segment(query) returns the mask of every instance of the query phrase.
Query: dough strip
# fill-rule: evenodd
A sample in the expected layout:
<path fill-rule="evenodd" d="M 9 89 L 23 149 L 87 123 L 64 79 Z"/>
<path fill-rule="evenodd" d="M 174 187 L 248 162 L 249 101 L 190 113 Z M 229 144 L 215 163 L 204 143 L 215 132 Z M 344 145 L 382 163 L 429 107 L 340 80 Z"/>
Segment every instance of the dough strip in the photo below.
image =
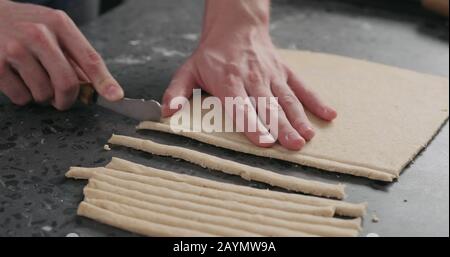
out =
<path fill-rule="evenodd" d="M 292 202 L 309 205 L 318 206 L 332 206 L 336 208 L 336 214 L 349 217 L 363 217 L 366 212 L 367 204 L 365 203 L 356 204 L 335 200 L 297 194 L 280 192 L 269 190 L 265 190 L 219 182 L 194 176 L 180 174 L 166 170 L 162 170 L 142 165 L 118 158 L 113 157 L 111 162 L 105 167 L 107 168 L 135 173 L 136 174 L 155 177 L 159 177 L 170 180 L 188 183 L 194 185 L 224 190 L 241 194 Z"/>
<path fill-rule="evenodd" d="M 213 206 L 231 210 L 244 212 L 263 215 L 264 216 L 269 216 L 282 219 L 295 221 L 304 219 L 303 213 L 295 213 L 254 206 L 249 205 L 233 201 L 225 201 L 194 195 L 184 193 L 160 187 L 156 187 L 149 185 L 145 185 L 130 181 L 125 181 L 111 177 L 107 177 L 108 181 L 100 181 L 97 179 L 90 179 L 89 186 L 96 189 L 104 190 L 110 185 L 125 188 L 147 194 L 154 194 L 162 197 L 175 199 L 198 203 L 209 206 Z M 313 215 L 308 216 L 317 217 Z M 323 216 L 316 216 L 321 217 Z"/>
<path fill-rule="evenodd" d="M 341 199 L 345 198 L 344 185 L 341 184 L 335 185 L 314 181 L 306 180 L 290 176 L 281 175 L 270 171 L 242 164 L 211 155 L 181 147 L 161 144 L 152 141 L 130 137 L 117 135 L 113 135 L 107 143 L 128 147 L 158 155 L 164 156 L 168 156 L 181 159 L 201 166 L 207 168 L 224 172 L 233 175 L 237 175 L 246 180 L 262 182 L 270 185 L 279 187 L 296 192 L 333 198 Z"/>
<path fill-rule="evenodd" d="M 305 232 L 311 235 L 334 237 L 353 237 L 358 235 L 358 230 L 352 229 L 348 229 L 330 226 L 310 224 L 294 222 L 287 222 L 282 220 L 239 212 L 236 212 L 210 206 L 199 205 L 199 204 L 161 198 L 148 195 L 150 197 L 145 197 L 147 201 L 136 198 L 129 194 L 123 194 L 123 191 L 119 194 L 88 188 L 84 188 L 85 199 L 101 199 L 129 205 L 139 208 L 153 210 L 159 212 L 171 213 L 192 219 L 196 219 L 200 217 L 207 217 L 202 221 L 234 227 L 266 236 L 306 236 Z M 229 220 L 225 225 L 224 220 Z M 296 232 L 304 232 L 299 234 Z"/>
<path fill-rule="evenodd" d="M 117 182 L 113 179 L 118 179 L 127 183 L 133 182 L 138 183 L 144 187 L 148 185 L 157 187 L 170 189 L 187 194 L 201 196 L 212 199 L 239 202 L 243 204 L 279 210 L 296 213 L 306 213 L 314 215 L 330 217 L 334 215 L 334 208 L 330 206 L 317 206 L 303 205 L 290 202 L 283 202 L 278 200 L 261 198 L 257 197 L 238 194 L 236 193 L 206 188 L 195 186 L 180 182 L 176 182 L 154 177 L 148 177 L 104 168 L 102 172 L 95 172 L 93 177 L 106 182 Z"/>
<path fill-rule="evenodd" d="M 78 208 L 77 214 L 111 226 L 135 233 L 142 235 L 149 236 L 173 237 L 177 236 L 182 237 L 195 237 L 216 236 L 214 235 L 194 230 L 180 228 L 154 223 L 121 215 L 85 202 L 81 202 Z"/>
<path fill-rule="evenodd" d="M 85 201 L 95 204 L 96 201 L 109 201 L 134 207 L 140 209 L 165 214 L 184 219 L 192 220 L 203 223 L 227 227 L 245 231 L 265 236 L 312 236 L 311 234 L 307 234 L 301 231 L 296 231 L 281 227 L 271 226 L 264 224 L 260 224 L 236 218 L 219 215 L 213 215 L 206 213 L 187 210 L 169 206 L 166 204 L 159 204 L 151 202 L 146 202 L 123 196 L 111 193 L 99 191 L 93 191 L 85 190 Z"/>
<path fill-rule="evenodd" d="M 86 189 L 93 189 L 111 193 L 114 193 L 130 197 L 137 200 L 160 203 L 165 203 L 169 205 L 199 211 L 207 210 L 207 213 L 227 215 L 231 213 L 237 213 L 241 218 L 240 214 L 245 214 L 252 220 L 260 220 L 253 217 L 269 218 L 284 221 L 290 223 L 301 223 L 312 224 L 336 227 L 348 229 L 360 230 L 361 219 L 354 219 L 350 220 L 296 213 L 292 213 L 264 208 L 248 206 L 236 202 L 224 201 L 219 201 L 212 199 L 207 199 L 200 197 L 187 195 L 179 192 L 168 190 L 162 190 L 162 194 L 152 193 L 156 191 L 149 190 L 143 193 L 132 188 L 130 189 L 117 186 L 104 182 L 91 179 Z"/>
<path fill-rule="evenodd" d="M 226 227 L 220 225 L 210 224 L 199 221 L 182 218 L 175 216 L 150 210 L 145 210 L 125 204 L 121 204 L 106 200 L 92 200 L 84 201 L 100 208 L 105 209 L 118 214 L 133 218 L 151 222 L 153 223 L 165 225 L 172 227 L 194 230 L 208 234 L 229 237 L 248 237 L 261 236 L 261 235 L 238 229 Z"/>

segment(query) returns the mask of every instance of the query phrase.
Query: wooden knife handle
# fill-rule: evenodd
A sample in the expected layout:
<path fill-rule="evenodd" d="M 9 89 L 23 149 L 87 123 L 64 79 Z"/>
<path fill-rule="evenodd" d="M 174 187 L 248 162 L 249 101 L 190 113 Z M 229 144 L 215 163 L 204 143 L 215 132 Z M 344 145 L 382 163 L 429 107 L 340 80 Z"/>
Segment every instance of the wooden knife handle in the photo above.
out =
<path fill-rule="evenodd" d="M 79 100 L 83 103 L 87 105 L 89 105 L 95 103 L 97 99 L 97 95 L 98 96 L 92 84 L 87 82 L 84 82 L 80 84 Z"/>

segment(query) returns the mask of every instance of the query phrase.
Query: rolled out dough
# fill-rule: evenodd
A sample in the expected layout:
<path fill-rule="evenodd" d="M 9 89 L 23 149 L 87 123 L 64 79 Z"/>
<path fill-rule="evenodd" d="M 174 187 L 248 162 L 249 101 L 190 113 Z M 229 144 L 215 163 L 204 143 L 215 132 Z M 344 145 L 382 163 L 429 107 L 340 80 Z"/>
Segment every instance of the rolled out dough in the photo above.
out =
<path fill-rule="evenodd" d="M 274 158 L 325 170 L 361 176 L 376 180 L 391 181 L 398 177 L 406 165 L 426 146 L 448 117 L 449 93 L 449 83 L 448 79 L 355 59 L 326 54 L 301 51 L 279 50 L 280 54 L 287 64 L 295 70 L 309 88 L 313 90 L 327 103 L 338 110 L 338 118 L 329 124 L 320 120 L 308 113 L 310 119 L 316 132 L 316 137 L 299 152 L 286 150 L 279 145 L 269 149 L 259 148 L 251 144 L 241 133 L 204 133 L 190 132 L 174 133 L 169 126 L 170 120 L 165 118 L 160 122 L 142 122 L 137 129 L 148 129 L 177 134 L 220 147 L 255 155 Z M 199 120 L 193 121 L 202 124 Z"/>

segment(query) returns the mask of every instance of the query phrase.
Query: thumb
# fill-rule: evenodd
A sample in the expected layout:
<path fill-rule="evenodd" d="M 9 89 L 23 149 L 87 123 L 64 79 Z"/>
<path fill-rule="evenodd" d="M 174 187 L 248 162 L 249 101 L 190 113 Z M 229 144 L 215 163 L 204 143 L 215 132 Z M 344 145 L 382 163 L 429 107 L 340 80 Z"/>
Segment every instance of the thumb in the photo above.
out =
<path fill-rule="evenodd" d="M 121 100 L 124 96 L 124 92 L 119 84 L 112 76 L 109 72 L 105 66 L 102 70 L 104 74 L 103 78 L 94 83 L 94 81 L 90 80 L 87 74 L 74 59 L 70 57 L 69 53 L 64 53 L 67 59 L 74 69 L 78 77 L 81 82 L 92 82 L 93 86 L 98 93 L 98 94 L 102 96 L 109 101 L 116 101 Z"/>
<path fill-rule="evenodd" d="M 172 80 L 170 84 L 166 90 L 163 97 L 162 114 L 163 117 L 168 117 L 172 115 L 179 110 L 182 106 L 178 106 L 175 110 L 170 108 L 170 104 L 173 99 L 177 97 L 183 97 L 189 99 L 192 95 L 194 90 L 197 86 L 196 80 L 190 69 L 184 66 L 177 71 Z"/>
<path fill-rule="evenodd" d="M 97 92 L 102 96 L 109 101 L 118 101 L 124 98 L 124 92 L 122 88 L 116 80 L 111 76 L 110 78 L 99 83 L 93 85 Z"/>
<path fill-rule="evenodd" d="M 116 101 L 121 99 L 124 97 L 124 93 L 122 88 L 117 84 L 119 83 L 113 83 L 111 87 L 113 88 L 104 88 L 104 87 L 100 89 L 98 86 L 94 85 L 94 87 L 98 93 L 110 101 Z M 66 54 L 65 55 L 69 62 L 75 71 L 77 76 L 81 83 L 82 82 L 91 82 L 86 74 L 75 61 Z"/>

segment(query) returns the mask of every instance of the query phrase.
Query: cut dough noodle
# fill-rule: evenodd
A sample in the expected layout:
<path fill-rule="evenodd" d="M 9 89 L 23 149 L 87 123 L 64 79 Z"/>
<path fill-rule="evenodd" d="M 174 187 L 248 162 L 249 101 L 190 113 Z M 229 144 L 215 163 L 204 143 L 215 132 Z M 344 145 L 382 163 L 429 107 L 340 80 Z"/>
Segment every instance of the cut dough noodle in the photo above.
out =
<path fill-rule="evenodd" d="M 136 208 L 125 204 L 121 204 L 105 200 L 88 200 L 87 203 L 91 203 L 95 206 L 105 209 L 118 214 L 158 224 L 161 224 L 174 227 L 195 230 L 209 234 L 221 236 L 233 237 L 242 236 L 261 236 L 261 235 L 238 229 L 226 227 L 224 226 L 206 223 L 199 221 L 182 218 L 168 214 L 145 209 Z"/>
<path fill-rule="evenodd" d="M 312 89 L 327 103 L 338 110 L 338 118 L 330 124 L 325 123 L 312 115 L 308 114 L 317 135 L 299 152 L 289 151 L 278 145 L 268 149 L 256 147 L 247 140 L 244 135 L 237 133 L 221 133 L 173 132 L 170 126 L 170 119 L 164 119 L 160 122 L 142 122 L 137 128 L 154 130 L 181 135 L 212 145 L 250 154 L 278 159 L 326 170 L 366 177 L 374 180 L 391 181 L 398 177 L 405 166 L 426 146 L 448 117 L 449 93 L 449 79 L 424 74 L 379 64 L 333 55 L 298 51 L 280 50 L 279 52 L 288 65 L 294 69 L 308 86 Z M 201 124 L 201 120 L 194 120 L 196 124 Z M 189 111 L 188 107 L 181 111 Z M 188 126 L 185 130 L 192 130 Z"/>
<path fill-rule="evenodd" d="M 215 192 L 214 196 L 220 199 L 204 197 L 196 190 L 183 191 L 183 187 L 172 185 L 181 185 L 192 189 L 198 186 L 175 180 L 166 180 L 160 177 L 155 177 L 104 168 L 75 168 L 70 169 L 65 176 L 75 178 L 89 178 L 89 184 L 84 188 L 85 198 L 78 210 L 79 215 L 85 216 L 113 226 L 144 235 L 170 236 L 174 233 L 189 233 L 193 236 L 201 235 L 210 236 L 358 236 L 360 219 L 350 220 L 343 220 L 295 213 L 295 207 L 290 213 L 279 209 L 278 200 L 271 200 L 267 206 L 273 208 L 257 207 L 261 202 L 258 197 L 248 196 L 239 197 L 239 193 L 228 192 L 226 188 Z M 237 202 L 226 197 L 237 198 Z M 204 194 L 208 195 L 212 193 L 205 190 Z"/>
<path fill-rule="evenodd" d="M 165 145 L 148 140 L 117 135 L 113 135 L 108 142 L 112 144 L 124 146 L 163 156 L 170 156 L 175 158 L 179 158 L 206 168 L 222 171 L 228 174 L 237 175 L 247 180 L 252 180 L 298 192 L 341 199 L 345 196 L 343 185 L 333 185 L 315 181 L 306 180 L 290 176 L 285 176 L 259 168 L 254 167 L 242 164 L 204 153 L 182 147 Z"/>
<path fill-rule="evenodd" d="M 149 236 L 176 237 L 194 237 L 217 236 L 206 233 L 195 230 L 179 228 L 160 224 L 129 217 L 119 214 L 113 212 L 93 205 L 85 202 L 81 202 L 78 209 L 77 214 L 88 218 L 93 219 L 105 224 L 142 235 Z"/>
<path fill-rule="evenodd" d="M 119 179 L 125 183 L 130 183 L 134 182 L 143 187 L 147 186 L 147 185 L 161 188 L 165 188 L 192 195 L 196 195 L 219 200 L 232 201 L 250 205 L 251 206 L 268 208 L 286 211 L 286 212 L 301 213 L 305 213 L 322 216 L 333 216 L 334 212 L 334 208 L 330 206 L 317 206 L 305 205 L 289 202 L 285 202 L 272 199 L 267 199 L 239 194 L 231 192 L 224 191 L 194 186 L 185 183 L 175 182 L 158 178 L 152 178 L 114 170 L 107 169 L 103 169 L 102 172 L 98 172 L 92 177 L 110 183 L 115 183 Z"/>
<path fill-rule="evenodd" d="M 319 206 L 331 206 L 336 208 L 336 214 L 351 217 L 361 217 L 365 215 L 367 204 L 356 204 L 340 201 L 296 194 L 279 192 L 275 191 L 259 189 L 214 181 L 193 176 L 175 173 L 170 171 L 156 169 L 113 157 L 112 161 L 105 167 L 107 168 L 134 173 L 140 175 L 164 178 L 165 179 L 174 181 L 183 182 L 193 185 L 228 191 L 245 195 L 255 196 L 268 199 L 274 199 L 282 201 L 292 202 L 306 205 Z M 101 172 L 104 168 L 93 168 L 71 167 L 66 176 L 71 178 L 82 179 L 89 179 L 95 171 Z"/>
<path fill-rule="evenodd" d="M 86 198 L 103 199 L 125 204 L 129 204 L 139 208 L 145 208 L 143 203 L 155 203 L 160 205 L 164 205 L 183 210 L 188 210 L 194 213 L 200 213 L 214 215 L 220 217 L 227 217 L 236 219 L 246 221 L 252 224 L 249 231 L 269 236 L 280 235 L 286 235 L 283 231 L 275 232 L 258 227 L 264 225 L 274 228 L 284 228 L 290 230 L 298 231 L 320 236 L 357 236 L 359 230 L 353 227 L 349 228 L 336 227 L 328 225 L 313 224 L 285 221 L 278 219 L 229 210 L 225 209 L 188 202 L 148 195 L 124 189 L 114 193 L 90 188 L 86 187 L 84 193 Z M 238 222 L 235 226 L 242 227 Z M 267 230 L 268 232 L 260 231 Z"/>
<path fill-rule="evenodd" d="M 293 213 L 256 207 L 252 208 L 236 202 L 211 200 L 205 198 L 193 197 L 186 194 L 168 190 L 159 195 L 150 193 L 145 193 L 138 191 L 131 184 L 131 187 L 121 187 L 109 184 L 105 182 L 97 181 L 90 181 L 89 186 L 85 189 L 91 189 L 128 196 L 138 200 L 161 203 L 165 203 L 172 206 L 178 206 L 182 208 L 198 211 L 204 211 L 204 208 L 199 209 L 199 206 L 205 206 L 207 210 L 206 213 L 216 214 L 217 215 L 221 213 L 224 215 L 231 212 L 240 214 L 243 213 L 247 215 L 250 214 L 254 221 L 253 217 L 266 217 L 274 219 L 286 221 L 290 223 L 303 223 L 337 227 L 357 230 L 361 229 L 361 218 L 350 220 L 340 219 L 329 217 L 324 217 L 298 213 Z"/>
<path fill-rule="evenodd" d="M 134 163 L 129 161 L 113 157 L 111 162 L 105 167 L 107 168 L 135 173 L 136 174 L 162 178 L 187 183 L 199 186 L 220 189 L 245 195 L 249 195 L 272 199 L 316 206 L 332 206 L 336 208 L 336 214 L 351 217 L 361 217 L 365 215 L 367 204 L 356 204 L 340 201 L 296 194 L 279 192 L 275 191 L 258 189 L 250 187 L 218 182 L 211 180 L 189 175 L 179 174 L 165 170 L 161 170 Z"/>
<path fill-rule="evenodd" d="M 104 192 L 91 193 L 90 191 L 86 191 L 85 200 L 86 202 L 94 204 L 99 201 L 106 201 L 104 200 L 126 205 L 140 209 L 147 210 L 180 218 L 182 218 L 208 224 L 212 224 L 240 230 L 265 236 L 304 236 L 308 235 L 301 231 L 296 231 L 281 227 L 270 226 L 253 222 L 242 220 L 238 218 L 227 217 L 222 215 L 213 215 L 206 213 L 191 211 L 178 208 L 166 205 L 157 204 L 150 202 L 139 201 L 131 198 Z M 352 234 L 340 234 L 337 236 L 355 236 L 358 231 L 343 231 L 346 232 L 352 232 Z M 340 231 L 343 229 L 337 229 Z"/>
<path fill-rule="evenodd" d="M 276 217 L 287 220 L 300 221 L 304 217 L 299 214 L 306 214 L 301 212 L 294 213 L 262 207 L 253 206 L 233 201 L 226 201 L 204 197 L 202 196 L 187 194 L 181 192 L 175 191 L 160 187 L 156 187 L 149 185 L 144 185 L 139 183 L 128 181 L 124 181 L 110 177 L 109 176 L 108 181 L 101 181 L 97 179 L 90 179 L 89 184 L 92 188 L 101 189 L 108 186 L 104 184 L 110 184 L 119 187 L 129 186 L 128 189 L 138 191 L 147 194 L 156 194 L 163 197 L 166 197 L 195 202 L 201 204 L 219 207 L 239 211 L 244 211 L 269 216 Z"/>

